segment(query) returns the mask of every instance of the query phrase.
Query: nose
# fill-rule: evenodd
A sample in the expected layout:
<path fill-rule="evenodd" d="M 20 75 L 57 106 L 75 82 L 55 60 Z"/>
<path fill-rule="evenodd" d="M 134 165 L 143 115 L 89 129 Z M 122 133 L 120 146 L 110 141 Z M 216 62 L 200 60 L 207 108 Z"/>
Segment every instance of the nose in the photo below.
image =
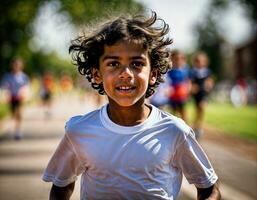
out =
<path fill-rule="evenodd" d="M 129 67 L 130 66 L 123 66 L 121 69 L 121 71 L 119 75 L 119 78 L 131 78 L 133 76 L 133 72 L 132 71 Z"/>

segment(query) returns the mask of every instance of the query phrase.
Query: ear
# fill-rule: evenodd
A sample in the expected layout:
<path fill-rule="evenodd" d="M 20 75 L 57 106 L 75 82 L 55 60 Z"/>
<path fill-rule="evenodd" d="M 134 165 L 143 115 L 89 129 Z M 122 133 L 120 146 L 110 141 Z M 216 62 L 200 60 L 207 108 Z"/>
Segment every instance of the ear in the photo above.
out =
<path fill-rule="evenodd" d="M 95 82 L 97 84 L 101 84 L 102 82 L 102 77 L 99 69 L 95 68 L 92 68 L 92 73 L 91 71 L 92 75 L 92 79 L 93 78 L 92 82 Z"/>
<path fill-rule="evenodd" d="M 156 83 L 157 77 L 158 74 L 157 69 L 152 69 L 150 73 L 149 84 L 150 85 L 154 85 Z"/>

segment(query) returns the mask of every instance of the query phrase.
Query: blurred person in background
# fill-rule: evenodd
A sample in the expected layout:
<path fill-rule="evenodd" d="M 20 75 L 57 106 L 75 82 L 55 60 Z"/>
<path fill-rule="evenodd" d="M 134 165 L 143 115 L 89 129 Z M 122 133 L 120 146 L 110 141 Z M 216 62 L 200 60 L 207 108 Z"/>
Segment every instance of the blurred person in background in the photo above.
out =
<path fill-rule="evenodd" d="M 50 117 L 51 113 L 51 108 L 53 97 L 53 96 L 55 89 L 55 83 L 54 78 L 51 72 L 47 72 L 43 75 L 41 83 L 40 94 L 46 118 Z"/>
<path fill-rule="evenodd" d="M 21 128 L 22 116 L 22 105 L 28 95 L 29 89 L 29 78 L 23 71 L 24 64 L 22 59 L 20 58 L 16 58 L 11 61 L 10 68 L 11 66 L 11 72 L 4 75 L 3 79 L 1 82 L 1 86 L 2 88 L 7 90 L 8 94 L 8 100 L 15 125 L 14 126 L 14 139 L 18 140 L 22 138 Z"/>
<path fill-rule="evenodd" d="M 149 99 L 150 103 L 155 106 L 161 109 L 163 109 L 163 107 L 169 104 L 170 87 L 170 83 L 169 78 L 166 73 L 164 77 L 164 82 L 160 84 L 156 90 L 156 91 Z"/>
<path fill-rule="evenodd" d="M 65 93 L 70 92 L 73 88 L 73 82 L 72 78 L 67 74 L 65 73 L 63 74 L 62 75 L 60 80 L 60 84 L 62 92 Z"/>
<path fill-rule="evenodd" d="M 204 116 L 206 107 L 207 99 L 208 96 L 214 85 L 214 81 L 213 80 L 211 71 L 208 67 L 209 61 L 207 54 L 205 52 L 199 51 L 200 52 L 196 52 L 194 56 L 192 61 L 193 67 L 190 73 L 191 85 L 192 83 L 191 91 L 192 97 L 194 101 L 195 105 L 195 112 L 194 129 L 196 136 L 198 140 L 203 133 L 203 128 L 202 130 Z"/>
<path fill-rule="evenodd" d="M 170 87 L 170 82 L 167 72 L 163 77 L 163 83 L 162 81 L 156 89 L 155 93 L 149 98 L 149 102 L 153 105 L 163 110 L 164 106 L 169 105 Z M 169 70 L 172 69 L 172 62 L 170 59 L 170 66 Z"/>
<path fill-rule="evenodd" d="M 183 52 L 178 50 L 175 50 L 171 52 L 172 69 L 168 72 L 168 77 L 170 85 L 169 100 L 169 104 L 172 108 L 174 112 L 174 114 L 178 114 L 184 121 L 187 121 L 186 113 L 185 109 L 185 105 L 188 99 L 190 90 L 189 67 L 186 62 L 186 60 L 185 56 Z"/>
<path fill-rule="evenodd" d="M 76 86 L 79 90 L 80 98 L 80 102 L 83 103 L 84 103 L 86 99 L 87 102 L 90 102 L 96 106 L 96 107 L 100 107 L 105 101 L 105 97 L 102 95 L 98 95 L 98 93 L 92 89 L 91 85 L 90 84 L 84 76 L 80 75 L 79 76 L 77 80 L 76 85 Z"/>

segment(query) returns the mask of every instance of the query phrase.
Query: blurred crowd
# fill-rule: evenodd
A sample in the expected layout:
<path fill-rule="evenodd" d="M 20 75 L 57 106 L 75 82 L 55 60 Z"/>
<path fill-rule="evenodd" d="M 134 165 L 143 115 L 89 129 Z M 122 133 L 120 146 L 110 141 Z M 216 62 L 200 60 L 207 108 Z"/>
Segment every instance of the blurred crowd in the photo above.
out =
<path fill-rule="evenodd" d="M 197 138 L 199 138 L 203 131 L 202 128 L 203 119 L 208 96 L 214 86 L 214 80 L 211 71 L 208 66 L 209 62 L 208 55 L 204 52 L 197 52 L 193 55 L 192 62 L 192 67 L 190 67 L 183 52 L 178 50 L 173 50 L 175 51 L 171 51 L 170 57 L 171 63 L 171 69 L 167 74 L 164 82 L 157 89 L 156 93 L 150 98 L 150 102 L 154 105 L 158 107 L 166 107 L 171 108 L 171 111 L 176 115 L 177 115 L 187 122 L 186 103 L 191 99 L 193 100 L 195 109 L 194 130 Z"/>

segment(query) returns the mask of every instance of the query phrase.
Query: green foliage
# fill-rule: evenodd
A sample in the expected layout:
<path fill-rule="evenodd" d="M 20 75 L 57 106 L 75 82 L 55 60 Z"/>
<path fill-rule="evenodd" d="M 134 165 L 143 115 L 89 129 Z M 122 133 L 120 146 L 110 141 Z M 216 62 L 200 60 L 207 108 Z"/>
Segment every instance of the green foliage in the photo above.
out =
<path fill-rule="evenodd" d="M 195 32 L 198 36 L 197 44 L 198 44 L 197 48 L 206 52 L 210 58 L 210 67 L 218 79 L 222 79 L 224 75 L 223 73 L 223 69 L 226 61 L 225 60 L 227 55 L 222 50 L 226 46 L 226 42 L 222 31 L 219 26 L 220 21 L 222 21 L 222 13 L 226 12 L 227 9 L 232 2 L 232 0 L 211 0 L 208 8 L 207 9 L 206 14 L 203 18 L 204 20 L 195 25 Z M 254 23 L 256 28 L 257 16 L 257 0 L 237 0 L 246 10 L 250 20 Z"/>
<path fill-rule="evenodd" d="M 22 53 L 30 54 L 30 50 L 27 48 L 27 44 L 32 33 L 30 27 L 31 21 L 35 18 L 39 4 L 39 1 L 23 0 L 2 0 L 0 8 L 0 49 L 0 77 L 8 67 L 11 58 L 18 55 L 27 57 Z"/>
<path fill-rule="evenodd" d="M 121 0 L 123 1 L 117 0 L 86 0 L 88 1 L 82 0 L 74 0 L 76 1 L 68 0 L 62 0 L 62 10 L 68 11 L 72 18 L 74 24 L 80 25 L 83 24 L 99 20 L 99 19 L 107 17 L 114 14 L 128 13 L 135 14 L 133 13 L 138 13 L 143 11 L 143 6 L 139 3 L 132 0 Z"/>
<path fill-rule="evenodd" d="M 197 49 L 204 51 L 208 54 L 210 62 L 209 66 L 218 79 L 222 78 L 222 72 L 223 62 L 222 47 L 225 43 L 226 42 L 224 38 L 219 29 L 218 22 L 219 18 L 218 17 L 220 12 L 222 12 L 226 9 L 228 5 L 228 1 L 226 0 L 218 0 L 216 1 L 212 1 L 209 7 L 209 10 L 204 18 L 205 20 L 200 23 L 196 24 L 195 28 L 195 32 L 198 34 L 198 38 L 197 42 L 198 46 Z"/>
<path fill-rule="evenodd" d="M 206 52 L 209 57 L 210 61 L 210 62 L 209 66 L 213 73 L 219 77 L 221 77 L 222 73 L 221 69 L 223 64 L 222 61 L 223 60 L 222 55 L 221 49 L 224 42 L 225 41 L 218 31 L 218 28 L 216 23 L 212 16 L 208 16 L 206 19 L 205 23 L 197 26 L 196 29 L 197 34 L 198 32 L 198 49 L 203 51 Z"/>
<path fill-rule="evenodd" d="M 74 66 L 72 65 L 71 61 L 68 61 L 60 59 L 57 55 L 53 54 L 46 55 L 39 53 L 34 53 L 27 62 L 26 65 L 25 71 L 28 73 L 32 72 L 31 74 L 35 75 L 39 75 L 42 74 L 47 71 L 51 71 L 55 76 L 60 76 L 60 74 L 64 72 L 67 73 L 72 74 L 70 75 L 75 76 L 76 70 L 74 70 Z M 37 70 L 32 70 L 35 69 Z"/>
<path fill-rule="evenodd" d="M 0 7 L 0 67 L 0 78 L 8 70 L 10 61 L 14 57 L 18 56 L 24 58 L 26 65 L 26 72 L 30 74 L 40 74 L 44 71 L 51 69 L 59 73 L 65 70 L 73 69 L 70 63 L 63 61 L 55 55 L 49 54 L 45 54 L 41 52 L 32 52 L 29 46 L 29 42 L 33 34 L 32 25 L 36 17 L 41 6 L 50 1 L 40 0 L 2 0 Z M 67 12 L 75 26 L 85 25 L 95 20 L 103 18 L 114 13 L 134 13 L 143 11 L 143 5 L 133 0 L 73 0 L 51 0 L 59 2 L 61 4 L 59 12 Z"/>

